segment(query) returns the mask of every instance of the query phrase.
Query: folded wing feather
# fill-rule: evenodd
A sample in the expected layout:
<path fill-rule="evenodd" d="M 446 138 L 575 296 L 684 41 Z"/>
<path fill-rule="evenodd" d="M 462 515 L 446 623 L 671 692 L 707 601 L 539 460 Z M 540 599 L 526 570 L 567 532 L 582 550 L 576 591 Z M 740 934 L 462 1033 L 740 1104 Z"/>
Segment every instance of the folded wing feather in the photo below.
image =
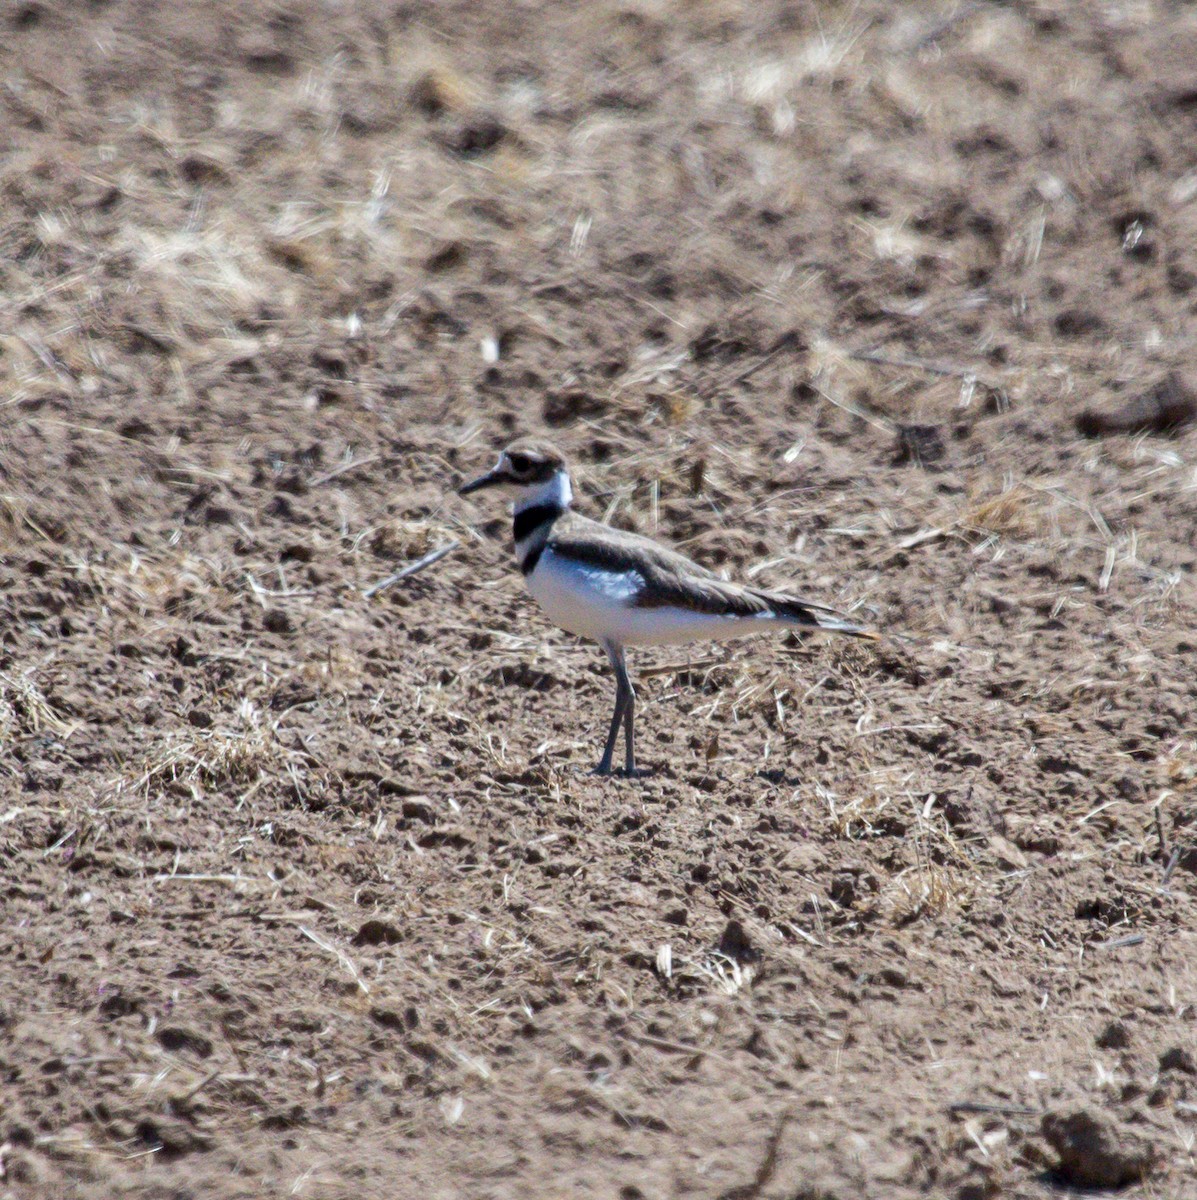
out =
<path fill-rule="evenodd" d="M 723 580 L 685 556 L 644 536 L 616 529 L 571 513 L 557 522 L 549 542 L 555 550 L 600 569 L 638 573 L 645 582 L 634 602 L 637 608 L 679 607 L 705 613 L 748 617 L 772 615 L 806 625 L 857 634 L 865 632 L 847 622 L 837 610 L 794 594 L 761 590 Z"/>

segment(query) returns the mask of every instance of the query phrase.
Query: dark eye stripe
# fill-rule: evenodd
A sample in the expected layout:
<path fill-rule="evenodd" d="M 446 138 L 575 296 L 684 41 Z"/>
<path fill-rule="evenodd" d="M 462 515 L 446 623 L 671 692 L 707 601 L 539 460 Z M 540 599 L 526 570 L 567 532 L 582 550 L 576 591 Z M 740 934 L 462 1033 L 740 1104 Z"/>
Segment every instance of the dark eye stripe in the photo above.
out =
<path fill-rule="evenodd" d="M 520 474 L 526 473 L 530 470 L 531 466 L 530 460 L 524 455 L 520 454 L 508 455 L 508 460 L 510 465 L 513 470 Z"/>

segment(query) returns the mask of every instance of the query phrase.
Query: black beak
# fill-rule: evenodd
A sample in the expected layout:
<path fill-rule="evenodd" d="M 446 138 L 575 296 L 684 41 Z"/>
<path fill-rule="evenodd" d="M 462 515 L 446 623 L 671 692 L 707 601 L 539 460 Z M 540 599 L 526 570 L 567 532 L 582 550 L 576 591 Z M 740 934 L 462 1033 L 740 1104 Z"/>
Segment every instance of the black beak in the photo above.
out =
<path fill-rule="evenodd" d="M 460 486 L 457 494 L 464 495 L 490 487 L 498 486 L 512 481 L 506 474 L 496 467 L 496 468 L 481 476 Z"/>

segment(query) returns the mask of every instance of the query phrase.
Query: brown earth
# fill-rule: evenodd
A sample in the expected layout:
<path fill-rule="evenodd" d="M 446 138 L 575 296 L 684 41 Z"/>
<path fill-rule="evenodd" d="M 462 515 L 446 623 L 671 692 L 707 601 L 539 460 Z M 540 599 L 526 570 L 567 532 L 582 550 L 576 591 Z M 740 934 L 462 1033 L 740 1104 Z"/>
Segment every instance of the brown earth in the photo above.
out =
<path fill-rule="evenodd" d="M 1196 433 L 1192 427 L 1197 297 L 1197 15 L 1183 2 L 849 3 L 710 2 L 237 4 L 16 0 L 0 10 L 0 761 L 4 931 L 0 960 L 0 1195 L 7 1197 L 766 1197 L 771 1200 L 1038 1197 L 1097 1182 L 1136 1197 L 1197 1197 Z M 728 573 L 800 589 L 916 639 L 866 647 L 782 638 L 640 655 L 642 781 L 591 778 L 614 690 L 602 655 L 549 627 L 521 587 L 501 506 L 451 491 L 515 431 L 550 433 L 577 458 L 581 510 L 664 537 Z M 370 599 L 363 589 L 456 537 L 456 552 Z"/>

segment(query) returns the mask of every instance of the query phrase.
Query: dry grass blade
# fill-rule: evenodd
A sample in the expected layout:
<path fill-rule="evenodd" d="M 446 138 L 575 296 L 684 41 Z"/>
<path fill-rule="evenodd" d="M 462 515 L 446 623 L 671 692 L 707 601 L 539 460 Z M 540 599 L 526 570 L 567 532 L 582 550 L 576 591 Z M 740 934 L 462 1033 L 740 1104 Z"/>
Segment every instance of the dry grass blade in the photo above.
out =
<path fill-rule="evenodd" d="M 859 361 L 920 371 L 930 374 L 956 378 L 971 379 L 979 379 L 979 371 L 962 365 L 925 360 L 906 355 L 891 355 L 879 350 L 848 351 L 849 357 Z"/>
<path fill-rule="evenodd" d="M 455 540 L 442 546 L 396 573 L 382 580 L 363 591 L 363 596 L 368 599 L 379 593 L 383 590 L 430 567 L 445 557 L 460 545 L 459 540 Z"/>
<path fill-rule="evenodd" d="M 1043 1110 L 1022 1105 L 993 1103 L 969 1101 L 959 1101 L 947 1105 L 947 1111 L 951 1113 L 982 1115 L 989 1114 L 1019 1116 L 1040 1116 Z"/>
<path fill-rule="evenodd" d="M 755 967 L 749 963 L 742 963 L 715 950 L 695 958 L 681 959 L 672 957 L 671 950 L 667 958 L 670 968 L 669 977 L 680 986 L 701 984 L 725 995 L 733 995 L 750 986 L 755 975 Z"/>
<path fill-rule="evenodd" d="M 793 1118 L 793 1113 L 787 1109 L 781 1113 L 767 1140 L 763 1157 L 753 1179 L 746 1184 L 734 1186 L 720 1193 L 719 1200 L 755 1200 L 769 1183 L 775 1173 L 781 1140 L 787 1126 Z"/>
<path fill-rule="evenodd" d="M 231 782 L 253 782 L 269 770 L 286 771 L 294 777 L 296 753 L 285 748 L 278 736 L 279 720 L 263 723 L 251 700 L 243 699 L 239 707 L 239 724 L 233 728 L 187 729 L 171 735 L 164 746 L 154 753 L 132 784 L 122 779 L 115 785 L 115 791 L 137 791 L 179 785 L 189 790 Z"/>
<path fill-rule="evenodd" d="M 367 996 L 370 992 L 370 988 L 362 979 L 356 966 L 345 952 L 320 935 L 314 932 L 306 926 L 299 926 L 299 932 L 327 953 L 336 957 L 361 992 Z"/>
<path fill-rule="evenodd" d="M 346 461 L 316 477 L 310 480 L 309 486 L 313 488 L 323 486 L 352 471 L 372 464 L 378 461 L 382 455 L 374 454 L 357 459 Z"/>
<path fill-rule="evenodd" d="M 959 904 L 966 898 L 969 890 L 960 872 L 954 868 L 921 859 L 914 872 L 915 885 L 911 885 L 907 876 L 900 877 L 895 881 L 900 891 L 892 899 L 892 917 L 898 925 L 908 924 L 926 915 L 939 915 Z"/>
<path fill-rule="evenodd" d="M 708 658 L 684 663 L 672 664 L 654 664 L 639 668 L 637 674 L 643 678 L 673 674 L 681 674 L 706 670 L 721 665 L 722 660 L 717 658 Z"/>
<path fill-rule="evenodd" d="M 1027 536 L 1035 532 L 1037 528 L 1035 513 L 1036 493 L 1030 488 L 1016 483 L 990 499 L 975 503 L 959 515 L 958 524 L 963 530 L 982 535 L 1004 535 Z"/>
<path fill-rule="evenodd" d="M 45 732 L 60 738 L 69 738 L 79 725 L 66 720 L 57 712 L 33 681 L 29 671 L 19 674 L 0 673 L 0 745 L 19 735 L 33 735 Z"/>
<path fill-rule="evenodd" d="M 53 538 L 30 513 L 30 503 L 26 498 L 11 494 L 0 494 L 0 506 L 13 526 L 18 527 L 23 525 L 45 542 L 54 542 Z"/>
<path fill-rule="evenodd" d="M 267 880 L 255 877 L 229 873 L 222 874 L 210 873 L 169 873 L 149 877 L 149 882 L 156 883 L 219 883 L 234 887 L 249 885 L 265 884 Z"/>

